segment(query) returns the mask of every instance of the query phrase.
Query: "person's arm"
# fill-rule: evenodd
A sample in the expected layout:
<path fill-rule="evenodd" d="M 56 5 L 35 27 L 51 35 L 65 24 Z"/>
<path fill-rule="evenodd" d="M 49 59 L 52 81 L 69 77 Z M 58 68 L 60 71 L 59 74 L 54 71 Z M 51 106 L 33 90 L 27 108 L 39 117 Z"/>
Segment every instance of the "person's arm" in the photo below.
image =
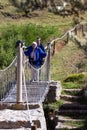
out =
<path fill-rule="evenodd" d="M 42 43 L 40 48 L 45 52 L 44 45 Z"/>
<path fill-rule="evenodd" d="M 29 56 L 31 52 L 32 48 L 31 46 L 27 47 L 27 50 L 24 51 L 24 54 L 27 56 Z"/>
<path fill-rule="evenodd" d="M 29 50 L 25 50 L 27 51 L 24 51 L 24 54 L 27 56 L 29 56 Z"/>
<path fill-rule="evenodd" d="M 40 48 L 39 49 L 41 58 L 45 58 L 46 56 L 46 52 L 44 51 Z"/>

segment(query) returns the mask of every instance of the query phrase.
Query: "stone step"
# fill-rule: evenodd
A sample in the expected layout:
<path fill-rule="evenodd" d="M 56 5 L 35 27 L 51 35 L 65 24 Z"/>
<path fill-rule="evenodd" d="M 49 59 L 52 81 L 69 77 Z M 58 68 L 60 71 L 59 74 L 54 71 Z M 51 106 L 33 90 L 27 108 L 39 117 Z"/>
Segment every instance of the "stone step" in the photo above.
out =
<path fill-rule="evenodd" d="M 68 122 L 84 122 L 86 120 L 84 119 L 80 119 L 72 118 L 65 116 L 67 117 L 63 116 L 58 116 L 58 122 L 63 122 L 61 123 Z"/>
<path fill-rule="evenodd" d="M 83 125 L 85 122 L 85 120 L 83 119 L 73 119 L 67 118 L 69 119 L 65 118 L 65 116 L 59 116 L 58 125 L 57 123 L 56 130 L 84 130 L 78 125 L 82 123 Z"/>
<path fill-rule="evenodd" d="M 79 127 L 66 125 L 62 124 L 63 123 L 58 123 L 58 125 L 57 125 L 55 130 L 80 130 Z M 82 129 L 81 128 L 81 130 L 82 130 Z"/>
<path fill-rule="evenodd" d="M 73 95 L 79 95 L 77 96 L 82 95 L 80 93 L 82 89 L 63 89 L 63 90 L 66 94 Z"/>
<path fill-rule="evenodd" d="M 30 130 L 31 128 L 31 126 L 30 121 L 22 121 L 21 120 L 17 121 L 13 122 L 15 121 L 1 121 L 0 124 L 0 129 L 4 130 L 7 129 L 18 129 L 23 128 L 24 129 L 25 128 Z M 40 121 L 38 120 L 33 120 L 34 124 L 37 125 L 37 128 L 40 128 Z"/>
<path fill-rule="evenodd" d="M 77 110 L 79 109 L 75 110 L 70 109 L 68 110 L 58 110 L 58 114 L 61 115 L 65 115 L 69 116 L 67 115 L 79 116 L 80 114 L 83 115 L 87 114 L 87 110 Z"/>
<path fill-rule="evenodd" d="M 77 96 L 67 95 L 61 95 L 60 98 L 67 101 L 79 101 L 77 100 L 81 97 L 79 96 Z"/>
<path fill-rule="evenodd" d="M 80 94 L 81 96 L 81 89 L 63 89 L 64 94 L 62 94 L 60 98 L 64 101 L 63 105 L 61 105 L 58 111 L 58 124 L 56 128 L 56 130 L 69 130 L 67 129 L 72 130 L 80 130 L 79 124 L 83 122 L 84 123 L 85 121 L 84 116 L 87 115 L 87 105 L 85 104 L 80 104 L 79 101 L 81 97 Z"/>
<path fill-rule="evenodd" d="M 79 127 L 80 129 L 79 124 L 86 122 L 85 121 L 85 119 L 75 119 L 68 117 L 62 116 L 58 116 L 58 122 L 56 128 L 56 130 L 80 130 Z M 81 130 L 82 130 L 82 129 L 81 128 Z"/>
<path fill-rule="evenodd" d="M 76 103 L 67 103 L 63 104 L 60 108 L 60 110 L 64 110 L 62 109 L 67 110 L 71 109 L 74 110 L 72 109 L 76 110 L 74 109 L 83 110 L 87 110 L 87 105 L 83 105 Z"/>
<path fill-rule="evenodd" d="M 73 92 L 75 91 L 78 92 L 82 90 L 83 89 L 62 89 L 67 92 L 68 92 L 72 91 L 70 92 L 74 91 Z"/>

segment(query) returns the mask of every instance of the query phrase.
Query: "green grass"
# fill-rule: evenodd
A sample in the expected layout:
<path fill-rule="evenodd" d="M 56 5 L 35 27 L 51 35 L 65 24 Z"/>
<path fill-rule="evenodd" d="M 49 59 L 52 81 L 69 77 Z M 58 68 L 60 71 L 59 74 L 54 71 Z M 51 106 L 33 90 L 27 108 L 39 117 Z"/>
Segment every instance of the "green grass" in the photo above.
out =
<path fill-rule="evenodd" d="M 44 107 L 43 105 L 44 108 L 49 107 L 51 109 L 56 110 L 54 111 L 58 110 L 59 107 L 63 104 L 63 100 L 61 100 L 51 103 L 46 104 L 44 101 Z"/>
<path fill-rule="evenodd" d="M 62 84 L 63 88 L 72 89 L 77 89 L 75 88 L 79 89 L 77 88 L 82 88 L 86 86 L 87 82 L 87 73 L 80 73 L 78 74 L 73 74 L 69 76 L 64 80 Z"/>
<path fill-rule="evenodd" d="M 66 91 L 62 90 L 62 94 L 64 95 L 68 95 L 77 96 L 81 95 L 81 93 L 74 90 L 75 91 L 70 91 L 64 92 Z M 65 86 L 62 87 L 64 88 L 68 89 L 67 88 L 66 84 Z M 70 86 L 69 89 L 71 89 Z M 73 87 L 72 89 L 74 89 Z M 76 89 L 77 89 L 77 88 L 76 87 Z"/>
<path fill-rule="evenodd" d="M 73 121 L 69 121 L 65 123 L 64 124 L 68 126 L 80 128 L 84 126 L 84 122 L 79 121 L 75 121 L 71 122 Z"/>
<path fill-rule="evenodd" d="M 82 88 L 82 85 L 77 83 L 69 82 L 65 83 L 65 82 L 62 83 L 63 87 L 63 88 L 70 89 L 75 89 Z"/>

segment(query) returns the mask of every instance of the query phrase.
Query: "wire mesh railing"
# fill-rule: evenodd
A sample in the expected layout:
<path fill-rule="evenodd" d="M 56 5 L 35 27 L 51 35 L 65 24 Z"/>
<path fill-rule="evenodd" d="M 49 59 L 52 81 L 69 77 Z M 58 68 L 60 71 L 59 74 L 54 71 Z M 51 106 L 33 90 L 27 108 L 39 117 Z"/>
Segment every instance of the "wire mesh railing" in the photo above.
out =
<path fill-rule="evenodd" d="M 10 65 L 5 69 L 4 70 L 0 70 L 0 100 L 4 99 L 5 97 L 9 95 L 10 90 L 14 85 L 15 83 L 16 85 L 16 77 L 17 73 L 16 74 L 17 65 L 16 64 L 17 56 Z"/>

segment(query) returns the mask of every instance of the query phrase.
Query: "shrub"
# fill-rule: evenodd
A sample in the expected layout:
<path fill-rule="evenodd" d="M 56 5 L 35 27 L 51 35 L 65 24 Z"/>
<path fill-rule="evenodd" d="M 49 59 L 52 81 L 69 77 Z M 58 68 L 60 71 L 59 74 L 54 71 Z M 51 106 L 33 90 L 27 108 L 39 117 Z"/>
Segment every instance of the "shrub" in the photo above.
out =
<path fill-rule="evenodd" d="M 84 80 L 85 80 L 85 74 L 83 73 L 79 73 L 81 74 L 73 74 L 67 77 L 64 81 L 65 82 L 80 82 Z"/>

